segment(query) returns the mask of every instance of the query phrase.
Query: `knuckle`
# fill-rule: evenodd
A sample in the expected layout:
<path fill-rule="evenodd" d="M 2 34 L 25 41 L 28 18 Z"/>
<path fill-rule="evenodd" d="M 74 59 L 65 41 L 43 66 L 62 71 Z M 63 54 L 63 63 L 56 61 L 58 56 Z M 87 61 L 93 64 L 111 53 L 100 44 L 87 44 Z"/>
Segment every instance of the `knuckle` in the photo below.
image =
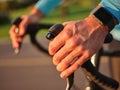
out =
<path fill-rule="evenodd" d="M 68 29 L 64 31 L 64 34 L 66 39 L 70 38 L 73 34 L 71 29 Z"/>
<path fill-rule="evenodd" d="M 70 45 L 69 43 L 70 47 L 71 48 L 75 48 L 77 46 L 75 42 L 73 40 Z"/>
<path fill-rule="evenodd" d="M 68 41 L 68 44 L 70 48 L 74 48 L 78 46 L 80 44 L 78 39 L 70 39 L 72 40 Z"/>
<path fill-rule="evenodd" d="M 80 45 L 77 49 L 76 51 L 78 52 L 82 52 L 81 53 L 84 51 L 84 47 Z"/>

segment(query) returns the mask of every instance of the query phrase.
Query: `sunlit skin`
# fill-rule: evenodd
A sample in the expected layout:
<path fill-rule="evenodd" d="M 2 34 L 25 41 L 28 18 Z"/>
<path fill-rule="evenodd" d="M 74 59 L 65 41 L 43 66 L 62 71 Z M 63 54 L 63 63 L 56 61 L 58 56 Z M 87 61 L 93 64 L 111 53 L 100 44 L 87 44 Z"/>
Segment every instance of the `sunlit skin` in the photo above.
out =
<path fill-rule="evenodd" d="M 70 21 L 63 23 L 64 27 L 64 28 L 61 33 L 52 40 L 49 45 L 49 52 L 53 57 L 53 63 L 56 67 L 57 71 L 61 72 L 60 76 L 62 77 L 60 78 L 65 78 L 75 71 L 86 61 L 95 53 L 100 49 L 106 36 L 108 32 L 108 28 L 99 23 L 93 16 L 93 15 L 90 14 L 89 16 L 82 20 L 74 21 Z M 14 25 L 11 27 L 9 32 L 13 47 L 14 48 L 19 48 L 19 43 L 22 42 L 23 38 L 26 34 L 25 35 L 26 29 L 26 27 L 28 24 L 37 23 L 45 16 L 41 11 L 34 7 L 30 14 L 26 15 L 23 15 L 21 18 L 23 19 L 19 26 L 19 31 L 17 34 L 15 31 L 17 27 Z"/>
<path fill-rule="evenodd" d="M 65 78 L 69 76 L 69 75 L 75 71 L 86 61 L 95 53 L 100 49 L 103 44 L 105 38 L 108 32 L 108 28 L 99 23 L 93 16 L 94 15 L 89 15 L 88 17 L 83 20 L 79 21 L 72 21 L 63 23 L 64 27 L 63 31 L 50 42 L 49 47 L 49 52 L 53 57 L 53 63 L 56 67 L 57 71 L 61 72 L 60 76 L 62 77 L 60 78 Z"/>
<path fill-rule="evenodd" d="M 40 10 L 34 7 L 30 13 L 31 14 L 21 16 L 22 20 L 23 19 L 20 24 L 18 28 L 18 30 L 17 34 L 15 31 L 17 28 L 15 25 L 12 25 L 12 26 L 9 31 L 9 33 L 12 43 L 13 48 L 19 48 L 20 47 L 19 43 L 22 42 L 23 38 L 25 35 L 26 31 L 26 27 L 28 24 L 37 23 L 45 16 Z"/>

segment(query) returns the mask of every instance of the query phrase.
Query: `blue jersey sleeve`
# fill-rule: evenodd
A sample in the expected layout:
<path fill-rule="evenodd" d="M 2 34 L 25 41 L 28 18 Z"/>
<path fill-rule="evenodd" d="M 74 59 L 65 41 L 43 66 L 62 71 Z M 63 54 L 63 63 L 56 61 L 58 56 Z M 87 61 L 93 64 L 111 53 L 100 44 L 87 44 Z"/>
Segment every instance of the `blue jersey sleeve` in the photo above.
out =
<path fill-rule="evenodd" d="M 39 9 L 46 15 L 53 9 L 57 6 L 63 1 L 61 0 L 40 0 L 36 3 L 35 7 L 37 7 Z"/>
<path fill-rule="evenodd" d="M 118 20 L 120 24 L 120 0 L 102 0 L 100 4 L 113 14 Z"/>

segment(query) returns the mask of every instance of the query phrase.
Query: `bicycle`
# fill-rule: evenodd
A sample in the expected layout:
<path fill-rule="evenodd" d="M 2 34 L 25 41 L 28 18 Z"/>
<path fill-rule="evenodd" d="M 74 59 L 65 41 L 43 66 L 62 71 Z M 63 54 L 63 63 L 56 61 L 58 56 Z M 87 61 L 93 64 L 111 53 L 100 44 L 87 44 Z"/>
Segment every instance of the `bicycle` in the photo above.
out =
<path fill-rule="evenodd" d="M 107 52 L 107 54 L 101 47 L 101 49 L 97 54 L 95 60 L 95 66 L 92 64 L 90 60 L 89 60 L 81 66 L 83 71 L 86 76 L 87 81 L 88 79 L 89 84 L 90 85 L 86 86 L 86 90 L 88 90 L 88 87 L 90 88 L 89 90 L 105 90 L 107 89 L 112 90 L 116 90 L 119 86 L 118 82 L 100 73 L 99 71 L 100 57 L 103 55 L 116 55 L 116 53 L 119 57 L 120 56 L 120 52 L 115 52 L 111 53 Z M 27 30 L 27 32 L 26 32 L 30 37 L 31 42 L 38 50 L 42 51 L 47 54 L 48 54 L 48 50 L 43 46 L 42 47 L 41 42 L 38 42 L 36 38 L 36 34 L 37 34 L 39 30 L 44 29 L 49 29 L 49 30 L 46 36 L 49 40 L 53 39 L 64 27 L 60 24 L 54 24 L 56 25 L 50 24 L 35 24 L 33 25 L 28 25 Z M 74 73 L 70 75 L 66 80 L 67 81 L 66 90 L 70 90 L 74 82 Z M 111 34 L 108 34 L 105 40 L 105 43 L 108 43 L 112 41 L 112 39 L 113 39 Z M 18 18 L 13 21 L 14 26 L 15 24 L 17 27 L 22 20 L 21 18 Z M 57 28 L 57 32 L 56 30 Z"/>

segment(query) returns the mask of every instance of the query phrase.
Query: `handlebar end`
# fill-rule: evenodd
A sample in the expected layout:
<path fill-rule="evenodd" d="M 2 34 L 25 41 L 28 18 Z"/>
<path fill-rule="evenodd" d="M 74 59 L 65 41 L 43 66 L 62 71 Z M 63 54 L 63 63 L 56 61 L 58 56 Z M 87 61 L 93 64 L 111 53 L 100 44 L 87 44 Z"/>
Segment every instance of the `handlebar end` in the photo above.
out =
<path fill-rule="evenodd" d="M 63 30 L 64 26 L 61 24 L 54 24 L 51 28 L 50 26 L 50 30 L 49 28 L 47 35 L 46 33 L 46 38 L 49 40 L 51 40 L 55 37 Z"/>
<path fill-rule="evenodd" d="M 46 37 L 48 40 L 52 40 L 55 36 L 56 35 L 50 32 L 49 31 L 46 35 Z"/>

